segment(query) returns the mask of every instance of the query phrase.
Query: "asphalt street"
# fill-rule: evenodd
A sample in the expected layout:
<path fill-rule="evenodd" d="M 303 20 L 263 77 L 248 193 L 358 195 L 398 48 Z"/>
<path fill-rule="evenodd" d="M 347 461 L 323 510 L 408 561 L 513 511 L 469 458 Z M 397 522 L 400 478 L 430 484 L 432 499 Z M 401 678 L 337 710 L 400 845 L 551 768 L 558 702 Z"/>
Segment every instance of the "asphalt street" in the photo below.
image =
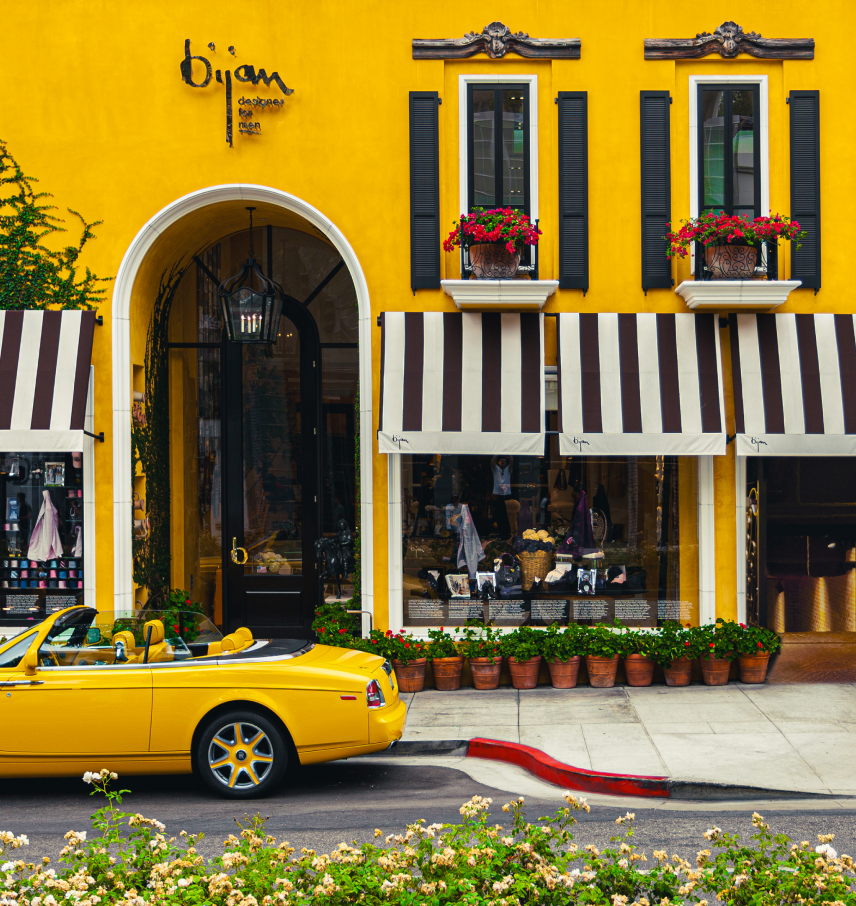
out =
<path fill-rule="evenodd" d="M 235 830 L 234 818 L 258 812 L 269 817 L 268 832 L 297 846 L 328 852 L 341 841 L 369 840 L 376 826 L 388 834 L 421 817 L 429 822 L 458 822 L 460 805 L 474 795 L 492 797 L 495 823 L 507 818 L 500 809 L 513 795 L 480 782 L 457 769 L 425 764 L 393 764 L 358 760 L 301 768 L 272 797 L 237 803 L 217 798 L 189 776 L 120 778 L 119 786 L 133 790 L 125 798 L 122 808 L 164 821 L 171 835 L 183 830 L 207 835 L 199 851 L 208 857 L 220 852 L 223 838 Z M 104 800 L 89 796 L 90 787 L 77 779 L 0 780 L 0 829 L 29 835 L 31 843 L 26 857 L 56 856 L 64 844 L 63 835 L 67 830 L 89 830 L 89 816 Z M 744 837 L 751 833 L 751 808 L 721 809 L 709 806 L 696 810 L 688 803 L 678 811 L 635 807 L 638 846 L 649 854 L 656 847 L 691 858 L 706 845 L 701 835 L 713 824 Z M 835 848 L 852 854 L 856 848 L 856 812 L 817 805 L 793 809 L 782 803 L 765 815 L 775 831 L 787 833 L 792 839 L 815 841 L 818 833 L 835 833 Z M 575 841 L 603 846 L 616 831 L 615 818 L 628 810 L 625 802 L 593 804 L 591 814 L 580 813 Z M 560 804 L 561 790 L 549 788 L 542 798 L 526 795 L 527 814 L 532 818 L 553 813 Z"/>

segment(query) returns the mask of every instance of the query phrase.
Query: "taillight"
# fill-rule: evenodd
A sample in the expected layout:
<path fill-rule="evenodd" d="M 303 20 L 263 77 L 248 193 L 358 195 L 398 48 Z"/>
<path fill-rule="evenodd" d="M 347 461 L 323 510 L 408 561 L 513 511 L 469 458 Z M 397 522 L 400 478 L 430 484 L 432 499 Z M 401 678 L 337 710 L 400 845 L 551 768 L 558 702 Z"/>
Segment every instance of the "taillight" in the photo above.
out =
<path fill-rule="evenodd" d="M 367 683 L 366 692 L 367 707 L 370 709 L 376 709 L 382 707 L 385 703 L 381 688 L 376 680 L 372 680 Z"/>

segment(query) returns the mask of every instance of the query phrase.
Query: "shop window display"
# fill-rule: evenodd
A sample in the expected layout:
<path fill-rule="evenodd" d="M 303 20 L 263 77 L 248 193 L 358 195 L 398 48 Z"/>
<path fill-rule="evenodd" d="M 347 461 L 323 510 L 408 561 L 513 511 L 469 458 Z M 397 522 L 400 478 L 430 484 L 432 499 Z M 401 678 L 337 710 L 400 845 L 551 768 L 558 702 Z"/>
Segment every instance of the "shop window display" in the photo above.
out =
<path fill-rule="evenodd" d="M 81 602 L 83 598 L 83 490 L 82 453 L 28 453 L 0 453 L 0 494 L 3 506 L 2 547 L 0 554 L 0 614 L 4 620 L 41 619 L 46 615 Z"/>
<path fill-rule="evenodd" d="M 693 457 L 559 457 L 555 437 L 548 438 L 554 454 L 548 457 L 402 455 L 403 624 L 409 627 L 462 624 L 468 619 L 484 619 L 499 626 L 610 622 L 615 619 L 630 626 L 656 626 L 667 620 L 698 623 L 697 465 Z"/>

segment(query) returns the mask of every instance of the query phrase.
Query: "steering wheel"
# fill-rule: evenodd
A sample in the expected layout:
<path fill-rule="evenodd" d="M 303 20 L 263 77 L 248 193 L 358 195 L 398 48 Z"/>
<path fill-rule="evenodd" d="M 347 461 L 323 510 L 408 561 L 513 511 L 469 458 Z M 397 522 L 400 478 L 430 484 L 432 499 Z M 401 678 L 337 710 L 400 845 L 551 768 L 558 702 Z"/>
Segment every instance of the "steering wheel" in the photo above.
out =
<path fill-rule="evenodd" d="M 59 667 L 60 665 L 56 654 L 51 649 L 46 652 L 42 649 L 39 653 L 40 666 L 46 667 L 54 666 Z"/>

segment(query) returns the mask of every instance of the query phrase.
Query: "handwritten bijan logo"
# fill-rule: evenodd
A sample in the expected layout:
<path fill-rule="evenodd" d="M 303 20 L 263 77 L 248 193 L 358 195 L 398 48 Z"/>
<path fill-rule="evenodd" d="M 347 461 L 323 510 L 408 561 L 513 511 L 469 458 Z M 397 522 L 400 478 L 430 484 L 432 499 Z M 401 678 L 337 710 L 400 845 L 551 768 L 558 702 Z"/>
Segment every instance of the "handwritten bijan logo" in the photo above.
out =
<path fill-rule="evenodd" d="M 233 139 L 232 70 L 212 70 L 212 66 L 208 59 L 200 55 L 190 55 L 190 39 L 185 39 L 185 54 L 180 64 L 181 77 L 184 82 L 193 88 L 205 88 L 210 84 L 212 77 L 225 86 L 226 98 L 226 142 L 232 147 Z M 251 135 L 261 134 L 261 123 L 249 121 L 260 109 L 281 109 L 284 105 L 284 101 L 278 98 L 246 97 L 242 96 L 239 100 L 239 115 L 242 119 L 238 123 L 240 133 Z M 264 69 L 260 67 L 257 73 L 254 65 L 244 64 L 234 68 L 234 78 L 239 82 L 256 85 L 261 81 L 267 88 L 274 82 L 286 97 L 292 95 L 295 89 L 287 87 L 277 72 L 273 71 L 269 77 Z M 193 68 L 193 60 L 199 61 L 205 68 L 205 77 L 200 81 L 194 81 Z M 215 45 L 209 42 L 208 48 L 215 53 Z M 235 54 L 234 47 L 230 47 L 229 52 Z"/>

